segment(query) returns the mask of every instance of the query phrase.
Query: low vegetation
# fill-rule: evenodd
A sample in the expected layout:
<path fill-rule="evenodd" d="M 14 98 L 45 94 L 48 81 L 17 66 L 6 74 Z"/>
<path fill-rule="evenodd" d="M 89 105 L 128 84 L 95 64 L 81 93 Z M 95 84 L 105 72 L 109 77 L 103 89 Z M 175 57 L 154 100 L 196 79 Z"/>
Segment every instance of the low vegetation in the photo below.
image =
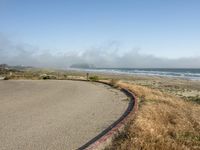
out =
<path fill-rule="evenodd" d="M 53 70 L 37 69 L 19 70 L 14 70 L 8 69 L 10 70 L 0 70 L 0 76 L 5 77 L 6 77 L 5 80 L 44 80 L 49 79 L 56 80 L 54 79 L 59 80 L 76 79 L 86 79 L 86 74 L 82 73 L 74 72 L 59 70 Z"/>
<path fill-rule="evenodd" d="M 10 78 L 11 77 L 8 76 L 4 77 L 4 80 L 9 80 Z"/>
<path fill-rule="evenodd" d="M 90 76 L 89 79 L 91 81 L 99 81 L 99 77 L 97 76 Z"/>
<path fill-rule="evenodd" d="M 188 100 L 196 103 L 200 104 L 200 96 L 198 95 L 194 96 L 187 97 Z"/>
<path fill-rule="evenodd" d="M 186 101 L 176 96 L 169 94 L 167 94 L 155 89 L 151 89 L 147 87 L 128 83 L 124 83 L 120 82 L 122 83 L 118 83 L 118 86 L 129 89 L 131 91 L 138 97 L 139 105 L 139 109 L 136 115 L 132 116 L 132 118 L 126 127 L 124 132 L 121 134 L 114 140 L 112 145 L 107 148 L 107 150 L 130 150 L 134 149 L 139 150 L 153 150 L 157 149 L 166 150 L 186 150 L 191 149 L 195 150 L 200 149 L 200 116 L 199 118 L 200 111 L 200 105 Z"/>
<path fill-rule="evenodd" d="M 117 87 L 118 85 L 119 80 L 117 79 L 111 79 L 109 83 L 111 85 L 114 87 Z"/>

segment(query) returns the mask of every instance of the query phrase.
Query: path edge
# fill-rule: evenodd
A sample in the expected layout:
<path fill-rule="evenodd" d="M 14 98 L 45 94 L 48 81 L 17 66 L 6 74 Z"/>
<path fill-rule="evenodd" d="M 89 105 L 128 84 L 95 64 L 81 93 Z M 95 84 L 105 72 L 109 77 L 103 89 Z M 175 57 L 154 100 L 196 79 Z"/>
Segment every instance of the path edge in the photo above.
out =
<path fill-rule="evenodd" d="M 130 91 L 129 90 L 124 88 L 120 88 L 120 90 L 126 94 L 130 99 L 128 106 L 124 113 L 113 123 L 92 139 L 77 149 L 78 150 L 102 150 L 106 148 L 106 147 L 112 143 L 113 139 L 117 136 L 123 131 L 126 124 L 130 119 L 131 116 L 137 112 L 138 106 L 137 99 L 135 95 Z M 111 86 L 109 83 L 102 82 L 100 81 L 96 81 L 99 83 L 105 84 Z"/>

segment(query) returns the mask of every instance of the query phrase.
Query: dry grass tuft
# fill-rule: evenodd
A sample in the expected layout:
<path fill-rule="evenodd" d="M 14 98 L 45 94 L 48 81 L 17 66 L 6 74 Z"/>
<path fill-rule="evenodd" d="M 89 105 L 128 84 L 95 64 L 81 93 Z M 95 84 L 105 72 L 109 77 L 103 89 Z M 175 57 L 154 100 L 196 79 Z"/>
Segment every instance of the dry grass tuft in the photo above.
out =
<path fill-rule="evenodd" d="M 123 134 L 114 140 L 113 145 L 106 149 L 115 150 L 133 150 L 131 149 L 153 150 L 157 149 L 164 150 L 184 150 L 193 149 L 195 150 L 200 149 L 200 105 L 188 102 L 174 96 L 160 92 L 161 91 L 151 89 L 146 87 L 132 84 L 124 83 L 118 83 L 118 86 L 132 90 L 139 99 L 140 106 L 136 116 L 134 116 L 123 133 Z"/>
<path fill-rule="evenodd" d="M 109 83 L 111 85 L 114 87 L 117 87 L 119 82 L 119 80 L 117 79 L 111 79 Z"/>

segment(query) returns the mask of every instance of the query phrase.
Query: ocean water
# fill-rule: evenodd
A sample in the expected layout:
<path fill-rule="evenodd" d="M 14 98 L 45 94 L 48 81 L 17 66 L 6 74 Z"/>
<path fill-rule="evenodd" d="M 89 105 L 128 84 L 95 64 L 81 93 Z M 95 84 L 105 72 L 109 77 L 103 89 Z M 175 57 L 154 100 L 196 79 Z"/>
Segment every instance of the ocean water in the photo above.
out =
<path fill-rule="evenodd" d="M 173 77 L 177 78 L 181 78 L 193 80 L 200 80 L 200 69 L 189 69 L 179 68 L 175 69 L 167 68 L 97 68 L 93 69 L 80 69 L 82 70 L 90 72 L 96 72 L 109 73 L 120 74 L 135 75 L 139 75 L 156 76 Z"/>

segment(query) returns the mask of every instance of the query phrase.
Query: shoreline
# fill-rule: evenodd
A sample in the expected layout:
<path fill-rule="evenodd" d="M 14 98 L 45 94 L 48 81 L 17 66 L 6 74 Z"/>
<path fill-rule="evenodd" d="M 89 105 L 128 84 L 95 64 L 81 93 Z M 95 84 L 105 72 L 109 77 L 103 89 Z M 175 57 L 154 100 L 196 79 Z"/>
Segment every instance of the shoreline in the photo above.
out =
<path fill-rule="evenodd" d="M 178 79 L 189 80 L 196 81 L 200 81 L 200 73 L 193 74 L 193 76 L 192 77 L 192 73 L 186 72 L 175 72 L 153 71 L 146 69 L 148 70 L 143 69 L 145 70 L 139 69 L 139 71 L 138 72 L 134 72 L 123 71 L 117 68 L 111 69 L 113 68 L 109 69 L 77 69 L 69 68 L 71 69 L 66 69 L 66 71 L 84 72 L 93 73 L 107 74 L 116 75 L 134 76 L 138 76 L 157 77 L 164 77 Z M 196 70 L 200 70 L 199 68 L 195 69 Z M 194 70 L 192 69 L 186 69 L 189 70 Z M 172 74 L 176 74 L 177 75 L 172 75 Z M 135 69 L 131 70 L 133 71 Z M 135 70 L 137 70 L 136 68 Z M 176 70 L 175 68 L 174 70 Z M 186 74 L 188 75 L 185 75 Z"/>
<path fill-rule="evenodd" d="M 101 80 L 109 80 L 113 79 L 118 80 L 129 83 L 133 83 L 139 85 L 148 87 L 153 89 L 157 89 L 163 92 L 166 92 L 177 96 L 186 99 L 191 99 L 200 97 L 200 80 L 192 80 L 179 78 L 175 77 L 171 77 L 143 75 L 138 75 L 122 74 L 110 72 L 102 72 L 90 71 L 88 76 L 92 77 L 96 76 Z M 74 70 L 72 69 L 68 70 L 38 69 L 29 69 L 10 73 L 9 69 L 4 75 L 8 80 L 28 79 L 35 80 L 39 80 L 43 79 L 47 77 L 47 79 L 60 80 L 77 79 L 86 80 L 88 71 L 86 70 L 82 70 L 78 69 Z"/>

